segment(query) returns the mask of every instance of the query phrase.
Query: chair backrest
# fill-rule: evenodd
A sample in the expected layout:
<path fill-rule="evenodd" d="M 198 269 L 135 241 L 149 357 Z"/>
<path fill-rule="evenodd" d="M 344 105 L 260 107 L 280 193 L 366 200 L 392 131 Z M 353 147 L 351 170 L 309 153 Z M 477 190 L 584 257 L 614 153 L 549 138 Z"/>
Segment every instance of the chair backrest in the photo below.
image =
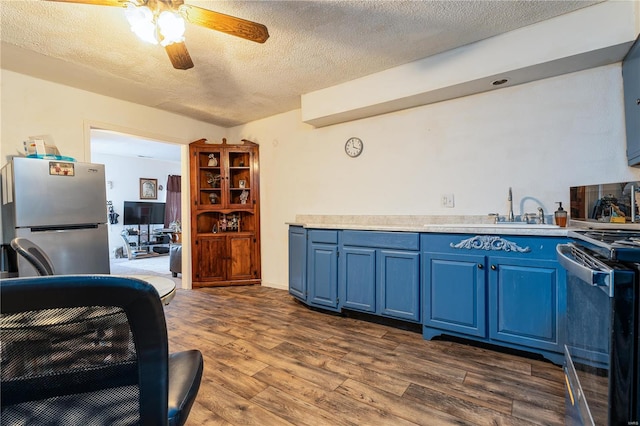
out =
<path fill-rule="evenodd" d="M 155 289 L 144 281 L 116 276 L 66 275 L 7 279 L 0 285 L 0 363 L 2 424 L 119 424 L 167 425 L 168 420 L 168 348 L 166 324 L 162 305 Z"/>
<path fill-rule="evenodd" d="M 12 248 L 32 265 L 40 276 L 55 275 L 55 271 L 52 262 L 45 252 L 37 245 L 31 241 L 25 238 L 18 237 L 13 239 L 10 244 Z"/>

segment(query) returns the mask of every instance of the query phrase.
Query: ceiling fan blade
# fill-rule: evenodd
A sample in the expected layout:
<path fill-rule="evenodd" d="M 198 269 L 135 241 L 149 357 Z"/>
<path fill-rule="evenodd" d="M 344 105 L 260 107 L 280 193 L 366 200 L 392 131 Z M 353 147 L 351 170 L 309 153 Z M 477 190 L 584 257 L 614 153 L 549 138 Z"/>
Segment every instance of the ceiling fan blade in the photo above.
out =
<path fill-rule="evenodd" d="M 43 1 L 60 2 L 72 3 L 87 4 L 93 5 L 112 6 L 125 7 L 129 0 L 45 0 Z M 135 0 L 134 3 L 138 3 Z"/>
<path fill-rule="evenodd" d="M 191 23 L 222 32 L 252 41 L 259 43 L 264 43 L 269 37 L 268 30 L 264 25 L 250 21 L 228 15 L 189 5 L 183 4 L 179 9 L 184 18 Z"/>
<path fill-rule="evenodd" d="M 187 50 L 184 42 L 179 43 L 174 43 L 166 46 L 165 49 L 169 57 L 174 68 L 179 69 L 185 70 L 194 67 L 194 65 Z"/>

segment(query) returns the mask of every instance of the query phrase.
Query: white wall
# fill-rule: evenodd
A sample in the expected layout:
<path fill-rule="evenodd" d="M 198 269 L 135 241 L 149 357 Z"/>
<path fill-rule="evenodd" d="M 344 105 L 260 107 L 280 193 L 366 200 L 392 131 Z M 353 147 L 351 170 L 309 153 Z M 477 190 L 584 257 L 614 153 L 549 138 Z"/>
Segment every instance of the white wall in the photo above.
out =
<path fill-rule="evenodd" d="M 1 74 L 0 86 L 2 94 L 1 101 L 2 106 L 0 152 L 1 164 L 6 163 L 8 155 L 14 155 L 16 150 L 29 135 L 50 135 L 63 155 L 74 157 L 77 161 L 90 161 L 90 152 L 88 128 L 87 123 L 112 128 L 129 130 L 131 134 L 146 136 L 162 141 L 185 144 L 203 137 L 214 141 L 221 140 L 225 133 L 223 128 L 156 109 L 95 94 L 81 90 L 16 73 L 2 69 Z"/>
<path fill-rule="evenodd" d="M 516 213 L 535 210 L 536 204 L 530 199 L 521 207 L 519 201 L 527 197 L 538 199 L 549 214 L 555 209 L 554 201 L 568 201 L 568 189 L 570 185 L 640 179 L 640 171 L 626 166 L 621 73 L 617 64 L 394 113 L 318 129 L 302 123 L 299 109 L 231 129 L 224 129 L 153 109 L 109 98 L 2 70 L 2 104 L 0 154 L 3 164 L 23 139 L 31 135 L 51 134 L 63 154 L 89 161 L 87 122 L 102 122 L 159 140 L 186 143 L 203 137 L 217 141 L 226 136 L 231 143 L 244 138 L 260 143 L 262 238 L 262 275 L 264 285 L 287 288 L 287 221 L 293 221 L 296 214 L 485 214 L 491 212 L 506 213 L 507 187 L 513 186 Z M 363 154 L 354 160 L 344 155 L 344 142 L 351 136 L 360 136 L 366 145 Z M 456 205 L 453 209 L 439 207 L 441 193 L 454 193 Z"/>
<path fill-rule="evenodd" d="M 158 141 L 163 141 L 185 145 L 192 141 L 203 138 L 213 141 L 220 141 L 227 131 L 223 128 L 191 119 L 157 109 L 123 101 L 35 78 L 2 69 L 0 73 L 0 168 L 20 148 L 23 140 L 34 135 L 48 135 L 57 146 L 63 155 L 74 157 L 78 161 L 91 161 L 90 148 L 90 128 L 95 127 L 123 132 Z M 183 286 L 190 287 L 190 262 L 184 262 L 183 267 Z M 183 184 L 183 211 L 188 211 L 188 180 L 184 179 L 187 184 Z M 182 257 L 188 260 L 190 255 L 189 245 L 185 244 Z M 183 231 L 184 241 L 189 241 L 189 229 Z M 188 176 L 188 168 L 183 166 L 181 176 Z"/>
<path fill-rule="evenodd" d="M 118 224 L 108 225 L 109 245 L 110 257 L 114 259 L 115 249 L 124 245 L 120 234 L 124 228 L 123 221 L 124 217 L 123 210 L 124 201 L 139 201 L 139 178 L 146 178 L 158 179 L 158 188 L 161 184 L 164 190 L 158 190 L 158 200 L 144 200 L 154 202 L 166 202 L 166 195 L 167 179 L 169 175 L 181 175 L 181 162 L 173 162 L 150 159 L 126 157 L 97 153 L 92 153 L 92 162 L 105 165 L 106 181 L 112 183 L 111 188 L 107 183 L 106 192 L 107 200 L 113 203 L 114 211 L 119 214 Z"/>
<path fill-rule="evenodd" d="M 439 215 L 482 215 L 491 212 L 506 213 L 508 187 L 513 187 L 515 213 L 535 212 L 539 202 L 548 215 L 555 211 L 555 201 L 562 201 L 568 205 L 569 187 L 573 185 L 640 179 L 640 170 L 627 167 L 620 63 L 486 93 L 318 129 L 301 123 L 300 111 L 293 111 L 230 129 L 230 141 L 244 138 L 260 143 L 262 237 L 262 271 L 264 284 L 283 288 L 287 287 L 287 221 L 294 221 L 296 214 Z M 362 155 L 354 159 L 346 157 L 343 144 L 351 135 L 362 138 L 365 145 Z M 440 207 L 440 196 L 445 193 L 454 193 L 456 206 L 452 209 Z"/>

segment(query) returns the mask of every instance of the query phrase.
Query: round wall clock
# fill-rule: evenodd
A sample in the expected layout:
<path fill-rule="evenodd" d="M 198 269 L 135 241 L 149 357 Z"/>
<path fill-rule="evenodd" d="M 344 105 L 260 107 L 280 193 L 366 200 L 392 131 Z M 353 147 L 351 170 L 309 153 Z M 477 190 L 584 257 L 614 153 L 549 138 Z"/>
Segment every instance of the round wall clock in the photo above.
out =
<path fill-rule="evenodd" d="M 362 153 L 363 147 L 363 143 L 361 139 L 356 137 L 351 137 L 346 141 L 345 146 L 345 150 L 346 154 L 353 158 L 357 157 Z"/>

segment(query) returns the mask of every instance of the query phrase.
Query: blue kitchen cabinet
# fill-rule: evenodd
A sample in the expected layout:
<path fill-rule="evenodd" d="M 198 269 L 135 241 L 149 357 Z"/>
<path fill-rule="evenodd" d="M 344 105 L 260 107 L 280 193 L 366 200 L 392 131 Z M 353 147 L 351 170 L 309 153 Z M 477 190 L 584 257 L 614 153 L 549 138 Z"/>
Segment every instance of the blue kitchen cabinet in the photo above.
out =
<path fill-rule="evenodd" d="M 424 339 L 444 334 L 540 354 L 556 363 L 562 363 L 566 314 L 566 274 L 556 261 L 556 245 L 566 242 L 566 238 L 538 236 L 454 234 L 310 229 L 291 225 L 289 233 L 289 292 L 311 306 L 334 311 L 346 309 L 422 324 Z"/>
<path fill-rule="evenodd" d="M 420 321 L 420 255 L 418 251 L 413 252 L 407 251 L 379 249 L 378 276 L 380 315 L 416 322 Z"/>
<path fill-rule="evenodd" d="M 338 232 L 333 230 L 308 230 L 308 236 L 307 269 L 308 303 L 315 306 L 331 310 L 338 311 Z"/>
<path fill-rule="evenodd" d="M 622 71 L 624 91 L 624 100 L 628 164 L 631 166 L 640 166 L 640 39 L 638 39 L 627 54 L 622 63 Z"/>
<path fill-rule="evenodd" d="M 359 231 L 345 230 L 341 234 L 339 267 L 340 271 L 339 289 L 342 307 L 397 319 L 420 322 L 420 274 L 419 234 L 407 232 Z"/>
<path fill-rule="evenodd" d="M 564 325 L 566 310 L 566 275 L 555 259 L 555 250 L 557 244 L 565 242 L 564 238 L 500 235 L 423 234 L 421 241 L 423 265 L 423 335 L 425 339 L 430 339 L 437 335 L 446 334 L 541 354 L 555 363 L 562 363 L 562 350 L 564 342 Z"/>
<path fill-rule="evenodd" d="M 424 252 L 422 256 L 423 268 L 423 281 L 425 285 L 423 300 L 423 321 L 424 329 L 423 334 L 426 339 L 430 339 L 446 330 L 452 332 L 484 338 L 487 334 L 486 329 L 486 284 L 484 266 L 485 256 Z"/>
<path fill-rule="evenodd" d="M 289 231 L 289 293 L 301 300 L 306 302 L 307 296 L 307 230 L 300 226 L 290 226 Z"/>
<path fill-rule="evenodd" d="M 556 352 L 562 352 L 561 341 L 564 332 L 560 329 L 559 316 L 565 304 L 560 286 L 563 281 L 559 276 L 562 272 L 555 261 L 496 257 L 489 257 L 489 284 L 489 335 L 491 339 Z"/>
<path fill-rule="evenodd" d="M 376 313 L 376 250 L 371 248 L 357 247 L 343 247 L 341 250 L 341 256 L 339 264 L 340 273 L 340 277 L 339 281 L 342 301 L 342 307 L 372 313 Z"/>

